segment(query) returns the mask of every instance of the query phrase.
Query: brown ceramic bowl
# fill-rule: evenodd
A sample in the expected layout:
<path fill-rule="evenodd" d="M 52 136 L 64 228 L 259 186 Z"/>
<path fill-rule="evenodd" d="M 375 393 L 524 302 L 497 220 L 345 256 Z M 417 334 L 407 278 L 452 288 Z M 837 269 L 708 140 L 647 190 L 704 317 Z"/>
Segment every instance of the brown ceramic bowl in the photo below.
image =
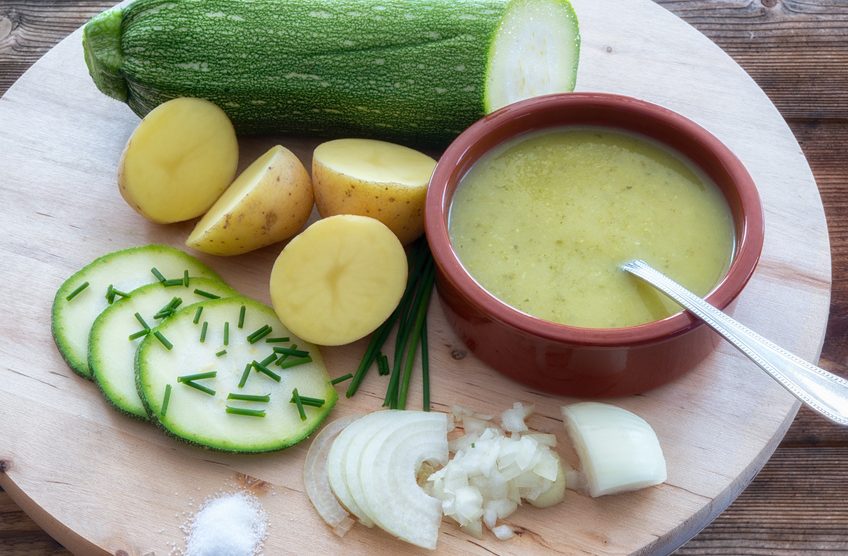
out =
<path fill-rule="evenodd" d="M 508 106 L 473 124 L 451 144 L 440 159 L 430 183 L 425 210 L 425 231 L 437 266 L 437 286 L 449 322 L 465 344 L 485 363 L 515 380 L 550 393 L 588 397 L 623 396 L 645 391 L 673 380 L 692 368 L 714 349 L 718 339 L 710 329 L 684 311 L 664 319 L 632 327 L 603 329 L 575 327 L 549 322 L 516 310 L 484 290 L 465 270 L 452 247 L 448 233 L 448 211 L 459 181 L 479 158 L 500 143 L 527 132 L 570 125 L 607 127 L 632 132 L 654 139 L 686 157 L 714 181 L 724 193 L 734 217 L 736 237 L 735 254 L 726 276 L 706 298 L 712 305 L 726 310 L 748 282 L 758 261 L 763 245 L 763 214 L 756 186 L 740 161 L 717 138 L 687 118 L 662 107 L 625 96 L 597 93 L 574 93 L 539 97 Z"/>

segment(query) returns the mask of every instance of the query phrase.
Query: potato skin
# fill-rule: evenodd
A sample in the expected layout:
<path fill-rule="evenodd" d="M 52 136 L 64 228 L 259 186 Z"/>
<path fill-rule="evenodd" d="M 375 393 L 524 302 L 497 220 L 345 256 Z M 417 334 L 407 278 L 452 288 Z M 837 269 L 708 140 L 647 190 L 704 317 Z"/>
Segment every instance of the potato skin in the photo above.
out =
<path fill-rule="evenodd" d="M 363 179 L 341 168 L 335 168 L 323 161 L 323 156 L 331 157 L 322 152 L 322 146 L 317 147 L 312 165 L 312 176 L 316 205 L 321 216 L 325 217 L 342 214 L 349 214 L 372 217 L 380 221 L 392 230 L 404 246 L 410 243 L 422 235 L 424 228 L 424 208 L 429 174 L 422 178 L 420 183 L 413 185 L 394 183 L 389 180 Z M 333 141 L 337 143 L 345 140 L 353 149 L 357 148 L 356 143 L 371 144 L 371 149 L 380 150 L 379 146 L 373 145 L 381 142 L 370 140 L 347 139 Z M 391 160 L 391 150 L 398 149 L 412 150 L 395 145 L 387 144 L 389 152 L 384 154 L 385 159 Z M 368 149 L 362 149 L 364 157 L 369 154 Z M 415 154 L 424 159 L 430 158 L 420 153 Z M 391 175 L 391 168 L 387 168 L 387 175 Z M 431 159 L 433 168 L 437 161 Z"/>
<path fill-rule="evenodd" d="M 238 255 L 291 238 L 304 226 L 311 213 L 314 199 L 312 185 L 308 172 L 295 154 L 279 145 L 269 150 L 243 172 L 203 218 L 198 223 L 186 242 L 188 246 L 209 254 L 224 256 Z"/>

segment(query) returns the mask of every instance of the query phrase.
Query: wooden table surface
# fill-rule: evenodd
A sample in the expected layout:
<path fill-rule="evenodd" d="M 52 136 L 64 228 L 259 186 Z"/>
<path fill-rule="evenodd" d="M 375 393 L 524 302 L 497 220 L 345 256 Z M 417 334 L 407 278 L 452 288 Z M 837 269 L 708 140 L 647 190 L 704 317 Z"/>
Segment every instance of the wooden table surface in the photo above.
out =
<path fill-rule="evenodd" d="M 753 77 L 775 103 L 798 138 L 816 178 L 827 215 L 833 261 L 833 286 L 830 317 L 820 365 L 848 377 L 848 241 L 848 28 L 848 0 L 657 0 L 660 4 L 685 19 L 725 49 Z M 848 431 L 828 423 L 803 408 L 779 448 L 747 490 L 712 524 L 679 550 L 678 554 L 759 554 L 848 553 L 848 465 Z M 109 0 L 0 0 L 0 95 L 48 49 L 96 13 L 114 3 Z M 63 548 L 40 529 L 0 489 L 0 554 L 68 554 Z"/>

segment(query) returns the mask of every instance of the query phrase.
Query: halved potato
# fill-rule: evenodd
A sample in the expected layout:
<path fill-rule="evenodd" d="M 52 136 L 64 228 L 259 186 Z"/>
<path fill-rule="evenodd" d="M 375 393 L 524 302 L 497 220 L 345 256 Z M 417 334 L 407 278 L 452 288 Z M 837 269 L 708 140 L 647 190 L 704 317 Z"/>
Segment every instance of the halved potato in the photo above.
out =
<path fill-rule="evenodd" d="M 340 214 L 357 214 L 378 219 L 391 229 L 403 244 L 409 244 L 423 233 L 424 204 L 428 182 L 436 164 L 433 158 L 407 147 L 381 141 L 366 139 L 340 139 L 323 143 L 316 148 L 313 155 L 312 174 L 317 208 L 323 217 Z"/>
<path fill-rule="evenodd" d="M 173 223 L 197 217 L 207 211 L 235 177 L 238 161 L 238 145 L 234 128 L 226 114 L 216 105 L 208 101 L 195 98 L 177 98 L 162 104 L 149 113 L 140 123 L 128 141 L 119 166 L 118 179 L 120 193 L 130 206 L 149 220 L 159 223 Z"/>
<path fill-rule="evenodd" d="M 384 224 L 372 218 L 354 215 L 337 215 L 316 222 L 286 245 L 274 264 L 270 280 L 270 291 L 273 306 L 281 322 L 294 334 L 309 342 L 321 345 L 344 345 L 359 339 L 373 331 L 388 318 L 399 302 L 406 285 L 408 269 L 405 251 L 396 236 Z"/>
<path fill-rule="evenodd" d="M 306 169 L 297 157 L 290 151 L 279 145 L 272 148 L 246 168 L 198 223 L 186 241 L 186 245 L 203 252 L 215 255 L 237 255 L 287 239 L 299 231 L 305 224 L 311 212 L 313 204 L 312 184 Z"/>

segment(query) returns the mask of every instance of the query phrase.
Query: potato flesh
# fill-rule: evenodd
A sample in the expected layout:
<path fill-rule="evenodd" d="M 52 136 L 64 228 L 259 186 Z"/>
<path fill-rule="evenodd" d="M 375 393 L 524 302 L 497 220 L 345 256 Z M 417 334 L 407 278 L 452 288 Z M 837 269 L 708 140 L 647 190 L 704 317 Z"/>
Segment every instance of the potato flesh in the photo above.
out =
<path fill-rule="evenodd" d="M 226 114 L 212 102 L 191 98 L 178 98 L 160 105 L 144 118 L 128 141 L 121 161 L 118 180 L 121 194 L 135 210 L 150 220 L 159 223 L 173 223 L 197 217 L 206 212 L 234 178 L 238 162 L 238 146 L 234 129 Z"/>
<path fill-rule="evenodd" d="M 313 202 L 312 184 L 307 171 L 298 158 L 290 150 L 278 145 L 266 152 L 241 173 L 198 223 L 186 242 L 188 246 L 212 255 L 235 255 L 245 253 L 289 238 L 302 228 L 311 213 Z"/>
<path fill-rule="evenodd" d="M 423 210 L 427 186 L 436 163 L 434 159 L 415 150 L 387 142 L 365 139 L 340 139 L 321 144 L 316 148 L 313 158 L 313 176 L 316 204 L 321 215 L 325 217 L 340 214 L 356 214 L 376 218 L 388 226 L 405 245 L 423 234 Z"/>
<path fill-rule="evenodd" d="M 400 243 L 387 227 L 375 219 L 353 215 L 339 215 L 315 222 L 286 246 L 276 261 L 271 274 L 270 287 L 273 306 L 283 324 L 299 337 L 320 345 L 343 345 L 362 338 L 377 328 L 397 306 L 405 287 L 408 272 L 406 256 Z"/>

